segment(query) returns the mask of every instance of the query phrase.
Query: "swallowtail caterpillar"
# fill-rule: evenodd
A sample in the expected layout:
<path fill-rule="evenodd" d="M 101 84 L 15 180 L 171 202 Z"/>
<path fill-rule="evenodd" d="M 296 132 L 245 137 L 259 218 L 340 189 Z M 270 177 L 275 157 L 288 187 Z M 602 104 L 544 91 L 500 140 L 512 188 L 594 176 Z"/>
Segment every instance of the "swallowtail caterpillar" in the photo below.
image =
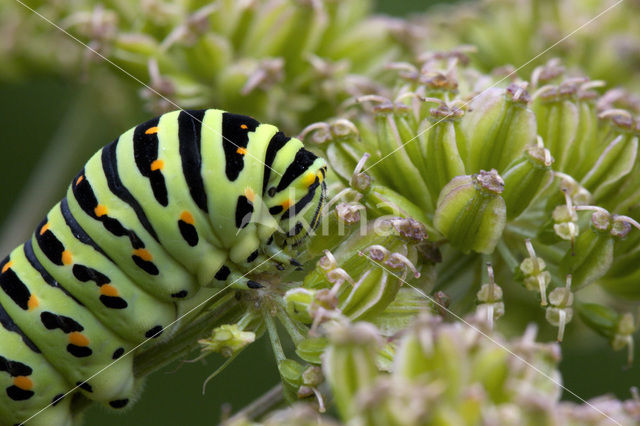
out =
<path fill-rule="evenodd" d="M 65 197 L 53 207 L 35 230 L 31 239 L 11 252 L 0 264 L 0 424 L 17 425 L 44 407 L 53 404 L 29 421 L 29 425 L 70 425 L 70 397 L 61 397 L 76 385 L 86 397 L 118 409 L 126 406 L 135 390 L 131 357 L 125 357 L 103 373 L 87 379 L 143 340 L 161 335 L 163 327 L 176 319 L 182 304 L 197 297 L 203 288 L 229 286 L 239 289 L 260 288 L 261 284 L 243 275 L 253 267 L 262 264 L 259 270 L 298 264 L 290 255 L 318 223 L 326 192 L 326 162 L 304 148 L 302 142 L 250 117 L 213 109 L 170 112 L 134 127 L 94 154 L 72 181 Z"/>

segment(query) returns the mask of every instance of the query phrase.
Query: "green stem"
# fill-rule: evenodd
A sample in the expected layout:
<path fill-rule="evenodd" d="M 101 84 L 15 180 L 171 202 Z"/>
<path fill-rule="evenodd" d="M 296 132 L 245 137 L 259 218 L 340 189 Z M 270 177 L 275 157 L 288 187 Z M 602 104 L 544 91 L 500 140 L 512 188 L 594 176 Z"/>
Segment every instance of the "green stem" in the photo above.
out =
<path fill-rule="evenodd" d="M 197 346 L 197 340 L 205 336 L 220 323 L 232 322 L 242 312 L 243 307 L 235 298 L 233 292 L 229 292 L 220 298 L 212 307 L 210 311 L 175 334 L 170 339 L 160 342 L 136 355 L 134 362 L 134 376 L 143 377 L 188 354 Z"/>
<path fill-rule="evenodd" d="M 307 337 L 301 332 L 300 326 L 293 321 L 279 305 L 278 310 L 277 317 L 290 336 L 296 346 L 303 340 Z"/>
<path fill-rule="evenodd" d="M 511 252 L 504 241 L 503 239 L 498 242 L 497 248 L 499 253 L 507 265 L 510 271 L 514 271 L 517 267 L 518 268 L 520 263 Z"/>
<path fill-rule="evenodd" d="M 241 421 L 250 421 L 259 417 L 260 417 L 283 402 L 283 388 L 281 383 L 276 385 L 267 392 L 252 402 L 223 423 L 229 425 L 238 423 L 239 424 L 244 423 Z"/>
<path fill-rule="evenodd" d="M 263 316 L 268 334 L 270 339 L 271 345 L 278 365 L 287 358 L 286 357 L 280 341 L 275 322 L 269 312 L 265 312 L 264 316 Z"/>

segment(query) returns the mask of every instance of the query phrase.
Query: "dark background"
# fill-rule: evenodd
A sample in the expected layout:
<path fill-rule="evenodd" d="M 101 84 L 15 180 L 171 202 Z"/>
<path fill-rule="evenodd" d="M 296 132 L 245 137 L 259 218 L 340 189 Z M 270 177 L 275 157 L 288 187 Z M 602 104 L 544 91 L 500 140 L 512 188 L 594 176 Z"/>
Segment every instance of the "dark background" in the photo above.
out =
<path fill-rule="evenodd" d="M 21 193 L 29 186 L 35 196 L 55 200 L 61 197 L 72 174 L 96 148 L 114 138 L 120 131 L 148 118 L 141 106 L 137 96 L 138 87 L 132 84 L 127 93 L 103 93 L 85 89 L 81 83 L 73 83 L 49 77 L 35 77 L 27 81 L 0 85 L 0 180 L 2 187 L 0 194 L 0 223 L 5 223 L 13 209 L 14 214 Z M 124 415 L 118 415 L 96 405 L 87 411 L 86 425 L 130 425 L 217 424 L 221 417 L 221 407 L 223 403 L 234 412 L 258 397 L 278 382 L 276 366 L 267 340 L 263 338 L 248 348 L 208 386 L 206 396 L 201 393 L 202 382 L 223 360 L 215 354 L 204 362 L 187 364 L 179 362 L 153 375 L 147 381 L 136 405 Z M 625 353 L 614 353 L 602 339 L 585 339 L 580 335 L 568 334 L 562 369 L 565 386 L 585 399 L 609 392 L 628 399 L 628 387 L 638 384 L 640 375 L 638 366 L 625 370 Z M 425 9 L 432 1 L 378 0 L 378 11 L 399 15 Z M 59 129 L 65 120 L 75 127 L 72 133 L 86 135 L 86 143 L 75 145 L 73 157 L 56 155 L 63 150 L 54 148 L 70 142 Z M 117 116 L 101 116 L 100 103 L 112 101 L 114 96 L 124 106 Z M 42 193 L 38 193 L 39 182 L 47 179 L 59 179 L 62 183 L 53 191 L 47 189 Z M 35 218 L 25 217 L 34 227 L 44 211 Z M 18 212 L 28 211 L 28 204 L 20 204 Z M 55 166 L 61 162 L 76 165 L 62 168 Z M 18 234 L 14 237 L 18 243 L 27 236 Z M 79 101 L 74 94 L 86 90 Z M 126 124 L 122 126 L 122 117 L 127 117 Z M 34 168 L 39 171 L 34 178 Z M 73 111 L 78 111 L 76 120 Z M 549 336 L 554 330 L 547 330 Z"/>

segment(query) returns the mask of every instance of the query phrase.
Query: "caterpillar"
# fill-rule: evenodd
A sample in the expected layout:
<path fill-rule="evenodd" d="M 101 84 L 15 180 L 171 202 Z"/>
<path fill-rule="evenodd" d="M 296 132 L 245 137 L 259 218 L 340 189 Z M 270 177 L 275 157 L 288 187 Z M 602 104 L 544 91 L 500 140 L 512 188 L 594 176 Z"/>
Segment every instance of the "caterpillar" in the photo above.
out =
<path fill-rule="evenodd" d="M 144 339 L 155 338 L 180 314 L 181 306 L 208 287 L 259 288 L 263 285 L 242 275 L 257 265 L 265 264 L 258 269 L 300 266 L 292 255 L 318 223 L 326 192 L 326 162 L 304 148 L 300 140 L 286 136 L 272 125 L 262 124 L 250 117 L 213 109 L 169 112 L 130 129 L 93 155 L 71 182 L 65 197 L 49 211 L 27 242 L 13 250 L 0 264 L 0 424 L 19 425 L 44 407 L 52 405 L 29 421 L 30 425 L 71 425 L 70 399 L 65 393 L 76 386 L 86 397 L 117 409 L 127 406 L 136 390 L 131 357 L 124 357 L 102 374 L 93 374 L 120 357 Z"/>

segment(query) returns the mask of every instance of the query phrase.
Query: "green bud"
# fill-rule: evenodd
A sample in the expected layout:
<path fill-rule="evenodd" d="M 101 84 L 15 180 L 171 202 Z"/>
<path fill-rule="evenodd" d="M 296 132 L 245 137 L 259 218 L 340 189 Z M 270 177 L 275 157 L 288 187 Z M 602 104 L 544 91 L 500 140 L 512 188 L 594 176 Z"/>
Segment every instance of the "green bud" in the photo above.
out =
<path fill-rule="evenodd" d="M 569 80 L 557 86 L 544 86 L 536 92 L 536 97 L 533 107 L 536 117 L 538 133 L 543 139 L 556 161 L 556 168 L 564 171 L 566 163 L 569 159 L 575 145 L 579 120 L 578 108 L 573 99 L 582 80 Z"/>
<path fill-rule="evenodd" d="M 465 174 L 465 167 L 458 148 L 464 143 L 464 137 L 459 128 L 459 121 L 463 111 L 454 108 L 450 109 L 442 103 L 438 108 L 431 110 L 430 123 L 427 134 L 426 151 L 423 155 L 425 163 L 421 171 L 426 172 L 427 176 L 423 177 L 429 189 L 434 204 L 443 187 L 454 178 Z"/>
<path fill-rule="evenodd" d="M 488 272 L 489 282 L 482 285 L 476 296 L 478 305 L 477 306 L 477 312 L 479 317 L 485 319 L 490 329 L 493 329 L 494 320 L 498 319 L 504 315 L 504 310 L 503 293 L 502 288 L 495 283 L 493 269 L 489 263 L 488 268 Z"/>
<path fill-rule="evenodd" d="M 551 156 L 549 150 L 543 147 L 540 138 L 538 145 L 532 145 L 527 148 L 522 156 L 512 163 L 503 174 L 505 185 L 504 191 L 502 195 L 505 201 L 507 212 L 507 218 L 510 220 L 517 218 L 530 204 L 541 189 L 548 181 L 551 175 L 551 165 L 554 160 Z"/>
<path fill-rule="evenodd" d="M 307 143 L 316 145 L 325 150 L 327 160 L 331 165 L 331 169 L 342 179 L 345 184 L 350 181 L 358 163 L 364 154 L 363 147 L 359 140 L 359 133 L 357 128 L 351 121 L 344 119 L 338 119 L 331 123 L 321 122 L 312 124 L 303 129 L 300 135 L 300 139 Z"/>
<path fill-rule="evenodd" d="M 335 402 L 342 419 L 349 420 L 357 413 L 356 402 L 356 394 L 371 386 L 379 374 L 375 362 L 376 350 L 380 342 L 377 330 L 370 323 L 360 322 L 352 325 L 336 325 L 330 329 L 329 339 L 330 343 L 325 352 L 323 359 L 323 372 L 332 390 Z"/>
<path fill-rule="evenodd" d="M 221 353 L 224 357 L 229 357 L 247 345 L 255 340 L 255 333 L 250 331 L 246 332 L 241 330 L 237 324 L 227 324 L 217 327 L 212 330 L 211 337 L 205 339 L 201 339 L 197 342 L 201 345 L 202 352 L 216 352 Z"/>
<path fill-rule="evenodd" d="M 581 177 L 581 181 L 585 180 L 590 173 L 589 186 L 598 186 L 597 177 L 609 172 L 605 170 L 611 167 L 610 172 L 617 174 L 623 172 L 628 159 L 624 158 L 616 158 L 616 154 L 625 151 L 630 152 L 629 142 L 637 135 L 637 129 L 634 129 L 634 121 L 632 116 L 628 111 L 603 105 L 599 105 L 598 119 L 593 144 L 589 146 L 580 169 L 576 175 Z"/>
<path fill-rule="evenodd" d="M 504 182 L 495 169 L 488 172 L 482 170 L 477 174 L 470 176 L 460 176 L 455 178 L 444 187 L 438 199 L 434 220 L 434 225 L 448 240 L 452 245 L 466 253 L 472 250 L 482 253 L 492 253 L 504 229 L 506 220 L 506 208 L 504 200 L 500 195 L 503 190 Z"/>
<path fill-rule="evenodd" d="M 304 340 L 297 344 L 296 349 L 296 353 L 300 358 L 309 363 L 318 365 L 321 364 L 321 356 L 324 352 L 328 344 L 328 339 L 325 337 L 311 337 Z"/>
<path fill-rule="evenodd" d="M 558 331 L 557 340 L 562 342 L 566 325 L 573 317 L 573 309 L 572 307 L 574 298 L 571 289 L 571 284 L 572 280 L 571 275 L 567 275 L 566 286 L 562 288 L 557 288 L 551 291 L 548 297 L 550 306 L 546 308 L 545 316 L 548 322 L 552 325 L 558 327 Z"/>
<path fill-rule="evenodd" d="M 381 312 L 368 320 L 375 325 L 383 336 L 392 336 L 404 329 L 415 319 L 417 315 L 431 308 L 429 300 L 413 288 L 401 287 L 392 302 Z"/>
<path fill-rule="evenodd" d="M 356 230 L 360 229 L 361 213 L 366 208 L 358 202 L 350 202 L 348 203 L 340 203 L 336 207 L 329 210 L 325 207 L 327 213 L 322 216 L 320 223 L 312 238 L 306 246 L 305 257 L 315 257 L 321 254 L 325 250 L 332 250 L 337 246 Z"/>
<path fill-rule="evenodd" d="M 527 145 L 534 143 L 536 135 L 536 125 L 535 116 L 531 110 L 527 108 L 530 97 L 523 86 L 513 84 L 506 89 L 493 89 L 487 90 L 471 101 L 470 110 L 462 119 L 462 126 L 468 142 L 467 172 L 475 172 L 494 168 L 501 172 L 516 158 L 521 155 Z"/>
<path fill-rule="evenodd" d="M 384 168 L 389 181 L 393 183 L 393 188 L 404 194 L 420 207 L 429 210 L 433 209 L 427 186 L 418 170 L 411 160 L 403 145 L 414 141 L 402 140 L 395 117 L 396 114 L 406 114 L 402 109 L 402 105 L 388 103 L 376 107 L 377 112 L 376 119 L 377 141 L 382 161 L 387 163 Z M 396 112 L 397 107 L 401 109 Z"/>
<path fill-rule="evenodd" d="M 417 205 L 403 195 L 384 185 L 372 185 L 371 190 L 363 197 L 362 202 L 366 204 L 368 211 L 377 216 L 396 215 L 405 218 L 413 218 L 425 226 L 429 235 L 437 236 L 438 232 L 430 225 L 431 221 L 427 215 L 427 211 Z"/>
<path fill-rule="evenodd" d="M 297 388 L 303 383 L 302 377 L 304 370 L 304 366 L 297 362 L 293 360 L 289 359 L 284 359 L 278 363 L 278 368 L 280 375 L 285 383 Z"/>
<path fill-rule="evenodd" d="M 615 241 L 626 236 L 631 231 L 631 226 L 623 216 L 610 215 L 605 209 L 597 208 L 591 217 L 591 227 L 580 235 L 576 240 L 574 250 L 567 252 L 560 264 L 561 275 L 571 274 L 573 277 L 574 287 L 578 289 L 600 278 L 607 272 L 613 261 L 613 250 Z M 589 209 L 591 207 L 578 207 L 582 210 Z"/>
<path fill-rule="evenodd" d="M 516 279 L 521 280 L 526 290 L 535 291 L 539 293 L 541 298 L 541 305 L 546 307 L 547 303 L 546 289 L 552 279 L 549 271 L 545 270 L 546 266 L 545 262 L 541 257 L 537 257 L 530 240 L 526 239 L 526 246 L 529 256 L 522 261 L 515 273 Z"/>
<path fill-rule="evenodd" d="M 402 254 L 396 252 L 392 253 L 382 246 L 374 245 L 367 248 L 363 254 L 368 256 L 375 263 L 375 267 L 363 273 L 354 284 L 347 297 L 339 306 L 343 313 L 353 320 L 369 318 L 374 317 L 384 310 L 395 298 L 402 282 L 405 278 L 407 269 L 412 269 L 416 278 L 421 275 L 415 270 L 412 262 Z"/>
<path fill-rule="evenodd" d="M 612 140 L 599 157 L 594 165 L 584 177 L 581 181 L 581 185 L 593 193 L 596 200 L 603 196 L 609 191 L 613 189 L 613 185 L 630 172 L 636 160 L 638 145 L 638 138 L 622 134 Z"/>
<path fill-rule="evenodd" d="M 287 291 L 284 297 L 284 302 L 285 300 L 287 314 L 291 317 L 305 324 L 311 324 L 313 320 L 309 311 L 309 309 L 315 297 L 316 291 L 303 288 L 295 288 Z"/>

